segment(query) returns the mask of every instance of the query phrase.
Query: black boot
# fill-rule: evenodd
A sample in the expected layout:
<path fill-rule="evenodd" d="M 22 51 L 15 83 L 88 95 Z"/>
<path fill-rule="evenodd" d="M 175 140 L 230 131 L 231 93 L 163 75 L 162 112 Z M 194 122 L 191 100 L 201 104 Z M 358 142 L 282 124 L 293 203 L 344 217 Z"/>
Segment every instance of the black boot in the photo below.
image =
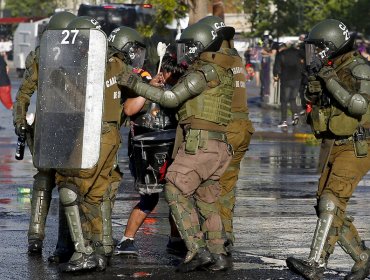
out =
<path fill-rule="evenodd" d="M 319 280 L 323 279 L 323 275 L 325 268 L 320 266 L 316 264 L 312 264 L 306 261 L 301 260 L 293 257 L 289 257 L 286 261 L 287 265 L 289 269 L 297 274 L 302 276 L 306 279 L 309 280 Z"/>
<path fill-rule="evenodd" d="M 214 271 L 221 271 L 229 269 L 232 265 L 231 262 L 231 258 L 223 254 L 212 254 L 213 260 L 214 260 L 214 264 L 210 265 L 208 268 L 209 270 Z"/>
<path fill-rule="evenodd" d="M 72 272 L 84 270 L 90 270 L 94 269 L 98 267 L 98 261 L 95 254 L 93 253 L 89 255 L 88 254 L 80 253 L 75 253 L 69 262 L 65 263 L 59 265 L 59 270 L 62 272 Z"/>
<path fill-rule="evenodd" d="M 193 257 L 188 261 L 186 261 L 186 260 L 177 267 L 177 271 L 184 273 L 188 272 L 193 271 L 199 268 L 203 268 L 213 263 L 213 259 L 211 253 L 205 248 L 199 248 L 197 252 L 194 257 Z"/>
<path fill-rule="evenodd" d="M 98 262 L 96 270 L 99 271 L 104 271 L 108 265 L 108 257 L 104 255 L 98 254 L 96 254 L 97 264 Z"/>
<path fill-rule="evenodd" d="M 75 251 L 61 251 L 57 249 L 48 257 L 48 262 L 51 263 L 57 264 L 64 263 L 68 262 L 69 260 L 72 256 L 74 252 Z"/>
<path fill-rule="evenodd" d="M 41 255 L 42 253 L 43 241 L 38 239 L 28 240 L 28 253 L 31 255 Z"/>

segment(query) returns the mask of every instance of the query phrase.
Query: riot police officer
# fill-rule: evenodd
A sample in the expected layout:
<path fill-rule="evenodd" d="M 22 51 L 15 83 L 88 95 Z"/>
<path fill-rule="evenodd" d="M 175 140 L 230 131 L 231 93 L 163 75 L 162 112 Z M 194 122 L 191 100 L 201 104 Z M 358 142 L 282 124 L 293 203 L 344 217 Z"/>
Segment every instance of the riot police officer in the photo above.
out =
<path fill-rule="evenodd" d="M 94 168 L 87 170 L 81 170 L 76 174 L 69 174 L 63 170 L 57 178 L 60 197 L 65 207 L 65 211 L 69 221 L 69 225 L 76 251 L 67 264 L 61 266 L 61 270 L 66 272 L 92 269 L 105 270 L 107 263 L 107 258 L 112 254 L 113 244 L 111 229 L 111 211 L 121 174 L 117 175 L 117 165 L 116 158 L 120 143 L 120 134 L 119 129 L 122 122 L 122 112 L 121 91 L 116 82 L 116 75 L 122 71 L 132 71 L 128 64 L 143 63 L 145 55 L 145 46 L 136 42 L 127 42 L 125 33 L 135 31 L 126 27 L 119 27 L 112 31 L 108 39 L 108 61 L 106 67 L 104 98 L 103 125 L 99 160 Z M 83 215 L 78 214 L 81 208 Z M 89 28 L 95 28 L 91 24 Z"/>
<path fill-rule="evenodd" d="M 254 129 L 253 125 L 249 118 L 249 113 L 247 101 L 246 82 L 246 74 L 243 62 L 236 49 L 232 47 L 232 42 L 234 31 L 233 27 L 227 27 L 220 17 L 214 16 L 208 16 L 198 21 L 209 25 L 217 32 L 221 34 L 225 39 L 222 43 L 220 50 L 215 53 L 211 53 L 207 54 L 207 59 L 211 61 L 216 60 L 223 60 L 223 65 L 228 65 L 233 73 L 234 83 L 234 92 L 231 105 L 232 119 L 226 129 L 227 140 L 232 146 L 234 151 L 231 162 L 220 179 L 221 193 L 217 204 L 219 208 L 224 230 L 226 235 L 227 243 L 226 249 L 230 249 L 233 244 L 235 239 L 233 231 L 233 214 L 236 200 L 235 195 L 235 189 L 240 169 L 240 163 L 248 149 Z"/>
<path fill-rule="evenodd" d="M 209 26 L 202 23 L 197 23 L 186 28 L 177 42 L 179 64 L 189 66 L 188 70 L 180 80 L 169 90 L 164 91 L 141 82 L 133 75 L 120 75 L 118 82 L 131 88 L 139 95 L 158 103 L 164 107 L 178 108 L 179 132 L 175 139 L 181 144 L 173 149 L 176 154 L 173 162 L 168 169 L 166 177 L 165 195 L 171 209 L 171 213 L 186 244 L 188 251 L 184 261 L 178 268 L 181 272 L 193 271 L 198 268 L 208 266 L 212 270 L 219 270 L 228 268 L 218 264 L 219 260 L 223 261 L 226 257 L 222 232 L 222 223 L 216 203 L 220 190 L 219 179 L 225 170 L 231 158 L 231 149 L 226 136 L 226 127 L 231 119 L 231 107 L 233 92 L 233 75 L 230 69 L 218 61 L 210 62 L 202 58 L 203 53 L 218 51 L 223 39 Z M 203 220 L 202 227 L 199 220 Z"/>
<path fill-rule="evenodd" d="M 370 249 L 366 248 L 360 237 L 353 223 L 353 218 L 349 217 L 346 212 L 347 204 L 361 179 L 370 169 L 369 151 L 370 123 L 370 118 L 368 94 L 370 90 L 370 67 L 357 51 L 353 51 L 354 39 L 344 23 L 334 19 L 327 19 L 317 24 L 313 27 L 306 40 L 306 63 L 308 67 L 309 77 L 308 91 L 306 95 L 312 108 L 308 115 L 308 122 L 311 126 L 314 134 L 317 138 L 322 139 L 322 144 L 320 156 L 320 167 L 321 175 L 319 181 L 317 195 L 317 210 L 318 219 L 310 250 L 308 260 L 302 260 L 292 257 L 287 258 L 287 265 L 291 270 L 307 279 L 322 279 L 327 262 L 337 242 L 355 262 L 350 273 L 344 279 L 353 280 L 365 279 L 368 275 L 370 268 Z"/>
<path fill-rule="evenodd" d="M 52 196 L 52 191 L 55 186 L 55 171 L 50 169 L 38 169 L 34 179 L 31 203 L 31 214 L 28 235 L 28 252 L 31 254 L 41 254 L 45 235 L 45 224 Z M 26 127 L 27 143 L 33 155 L 33 127 L 27 125 L 26 116 L 31 97 L 37 88 L 39 76 L 38 73 L 39 51 L 38 47 L 28 55 L 26 61 L 26 68 L 21 85 L 17 93 L 13 111 L 13 121 L 15 128 L 16 135 L 21 135 Z M 71 250 L 73 253 L 73 245 L 70 240 L 68 229 L 63 210 L 61 204 L 59 210 L 59 220 L 58 241 L 55 252 L 49 259 L 52 262 L 67 261 L 71 255 Z M 60 29 L 65 28 L 76 16 L 69 12 L 62 12 L 54 13 L 47 26 L 47 30 Z"/>

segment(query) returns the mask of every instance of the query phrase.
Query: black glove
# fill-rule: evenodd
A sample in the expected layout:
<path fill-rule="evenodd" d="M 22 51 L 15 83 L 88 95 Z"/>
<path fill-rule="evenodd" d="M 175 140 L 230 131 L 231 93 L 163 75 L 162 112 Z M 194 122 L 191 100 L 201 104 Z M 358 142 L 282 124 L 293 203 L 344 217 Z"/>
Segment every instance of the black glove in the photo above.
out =
<path fill-rule="evenodd" d="M 15 133 L 17 136 L 21 136 L 23 137 L 25 136 L 26 128 L 26 121 L 18 121 L 15 125 Z"/>
<path fill-rule="evenodd" d="M 322 89 L 320 81 L 315 80 L 313 81 L 309 81 L 308 84 L 308 92 L 311 94 L 318 94 L 322 92 Z"/>
<path fill-rule="evenodd" d="M 317 75 L 321 78 L 326 82 L 333 78 L 338 78 L 338 77 L 334 69 L 335 68 L 333 68 L 329 66 L 325 66 L 321 68 L 321 69 Z"/>
<path fill-rule="evenodd" d="M 117 84 L 123 86 L 127 87 L 131 89 L 134 89 L 135 86 L 140 79 L 137 75 L 133 74 L 124 73 L 117 75 Z"/>

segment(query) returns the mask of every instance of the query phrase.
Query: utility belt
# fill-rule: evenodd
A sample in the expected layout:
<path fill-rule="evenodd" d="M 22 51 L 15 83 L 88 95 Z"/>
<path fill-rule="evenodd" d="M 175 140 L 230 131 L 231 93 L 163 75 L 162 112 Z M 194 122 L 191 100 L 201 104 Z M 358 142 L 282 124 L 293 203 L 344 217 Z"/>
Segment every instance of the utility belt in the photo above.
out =
<path fill-rule="evenodd" d="M 232 120 L 242 119 L 247 120 L 249 119 L 249 113 L 245 112 L 232 112 Z"/>
<path fill-rule="evenodd" d="M 352 136 L 344 138 L 336 138 L 334 142 L 334 145 L 338 146 L 342 145 L 346 145 L 352 143 L 353 143 L 356 156 L 357 157 L 366 157 L 368 153 L 368 144 L 367 142 L 370 138 L 370 128 L 358 127 Z"/>
<path fill-rule="evenodd" d="M 186 129 L 185 132 L 185 152 L 189 154 L 196 154 L 196 153 L 199 147 L 200 148 L 206 149 L 207 147 L 207 141 L 210 140 L 216 140 L 227 143 L 228 145 L 226 134 L 223 132 L 210 131 L 197 129 Z"/>

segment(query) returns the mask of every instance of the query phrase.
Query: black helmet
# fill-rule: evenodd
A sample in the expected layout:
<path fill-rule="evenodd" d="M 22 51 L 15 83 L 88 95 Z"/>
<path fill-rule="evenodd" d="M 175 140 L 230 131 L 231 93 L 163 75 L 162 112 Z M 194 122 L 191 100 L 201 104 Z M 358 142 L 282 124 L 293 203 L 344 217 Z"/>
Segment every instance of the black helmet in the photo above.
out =
<path fill-rule="evenodd" d="M 77 17 L 70 22 L 67 27 L 69 29 L 101 29 L 101 26 L 97 20 L 91 17 L 87 16 L 81 16 Z"/>
<path fill-rule="evenodd" d="M 235 30 L 233 27 L 227 26 L 225 24 L 223 20 L 219 17 L 211 15 L 203 18 L 198 21 L 198 23 L 203 23 L 212 27 L 216 32 L 222 36 L 223 36 L 224 40 L 228 40 L 226 41 L 232 40 L 235 34 Z"/>
<path fill-rule="evenodd" d="M 319 56 L 324 60 L 333 58 L 337 56 L 345 53 L 353 49 L 354 46 L 355 36 L 351 35 L 348 29 L 345 24 L 338 20 L 332 19 L 327 19 L 322 21 L 315 25 L 309 33 L 305 41 L 306 45 L 310 44 L 320 49 Z"/>
<path fill-rule="evenodd" d="M 218 34 L 212 27 L 206 24 L 202 23 L 196 23 L 186 28 L 181 35 L 179 40 L 177 42 L 177 50 L 178 64 L 183 65 L 187 65 L 193 63 L 196 58 L 203 52 L 208 51 L 217 51 L 219 50 L 223 40 L 223 37 Z"/>
<path fill-rule="evenodd" d="M 48 31 L 49 30 L 58 29 L 63 29 L 67 27 L 70 22 L 76 18 L 76 15 L 66 11 L 63 11 L 55 13 L 52 17 L 51 17 L 47 26 Z"/>
<path fill-rule="evenodd" d="M 134 29 L 124 26 L 120 26 L 122 27 L 115 28 L 111 33 L 108 38 L 108 46 L 112 51 L 117 53 L 121 53 L 126 64 L 132 65 L 134 67 L 141 68 L 144 62 L 146 50 L 146 46 L 145 45 L 144 40 L 140 34 Z"/>

